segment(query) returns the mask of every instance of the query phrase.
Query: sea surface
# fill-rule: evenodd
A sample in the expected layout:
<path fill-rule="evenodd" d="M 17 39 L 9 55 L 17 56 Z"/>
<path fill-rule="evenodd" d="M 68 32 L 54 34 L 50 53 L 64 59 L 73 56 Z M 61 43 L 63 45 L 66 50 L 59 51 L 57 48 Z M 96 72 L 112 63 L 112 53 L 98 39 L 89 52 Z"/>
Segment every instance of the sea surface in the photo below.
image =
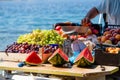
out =
<path fill-rule="evenodd" d="M 31 32 L 34 29 L 52 29 L 53 25 L 54 24 L 60 22 L 64 22 L 69 21 L 77 23 L 80 23 L 81 21 L 84 17 L 88 11 L 88 10 L 94 6 L 98 5 L 100 2 L 100 0 L 0 0 L 0 51 L 4 51 L 6 48 L 6 46 L 12 44 L 14 41 L 15 43 L 17 39 L 20 35 Z M 99 16 L 92 20 L 93 23 L 98 23 L 98 20 Z"/>

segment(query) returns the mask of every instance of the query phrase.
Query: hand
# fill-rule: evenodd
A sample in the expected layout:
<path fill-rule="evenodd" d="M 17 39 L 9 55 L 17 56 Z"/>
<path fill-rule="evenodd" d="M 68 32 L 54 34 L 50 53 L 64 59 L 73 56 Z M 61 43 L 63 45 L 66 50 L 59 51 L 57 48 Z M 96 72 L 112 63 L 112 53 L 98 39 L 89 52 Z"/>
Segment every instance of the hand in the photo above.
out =
<path fill-rule="evenodd" d="M 86 25 L 91 24 L 91 22 L 89 18 L 87 17 L 85 17 L 81 22 L 81 23 L 83 26 Z"/>

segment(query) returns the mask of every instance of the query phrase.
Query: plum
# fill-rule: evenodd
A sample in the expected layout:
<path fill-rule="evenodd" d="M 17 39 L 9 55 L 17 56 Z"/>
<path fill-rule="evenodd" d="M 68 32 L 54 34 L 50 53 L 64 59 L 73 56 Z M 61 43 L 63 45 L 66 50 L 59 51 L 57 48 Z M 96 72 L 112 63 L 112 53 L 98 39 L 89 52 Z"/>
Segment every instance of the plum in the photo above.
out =
<path fill-rule="evenodd" d="M 112 43 L 113 45 L 116 41 L 115 37 L 111 37 L 108 39 L 112 41 Z"/>

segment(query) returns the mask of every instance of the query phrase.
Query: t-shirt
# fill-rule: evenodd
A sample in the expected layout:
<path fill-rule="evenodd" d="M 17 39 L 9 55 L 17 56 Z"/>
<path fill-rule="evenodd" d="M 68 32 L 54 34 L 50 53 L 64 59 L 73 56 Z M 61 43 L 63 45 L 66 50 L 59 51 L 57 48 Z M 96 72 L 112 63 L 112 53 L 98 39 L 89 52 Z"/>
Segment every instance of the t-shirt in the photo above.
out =
<path fill-rule="evenodd" d="M 108 24 L 120 25 L 120 0 L 109 0 L 108 3 L 109 6 L 108 7 L 109 7 L 107 12 L 107 1 L 107 0 L 102 0 L 102 2 L 97 6 L 96 7 L 99 13 L 107 13 L 108 17 Z"/>

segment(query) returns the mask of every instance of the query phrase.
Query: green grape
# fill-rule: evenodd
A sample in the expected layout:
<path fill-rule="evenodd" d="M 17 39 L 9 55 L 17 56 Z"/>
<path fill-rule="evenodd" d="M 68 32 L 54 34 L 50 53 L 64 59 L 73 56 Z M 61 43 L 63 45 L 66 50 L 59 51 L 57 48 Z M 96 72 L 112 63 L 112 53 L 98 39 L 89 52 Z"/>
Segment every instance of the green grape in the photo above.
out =
<path fill-rule="evenodd" d="M 22 43 L 26 42 L 30 44 L 35 44 L 40 45 L 44 46 L 42 45 L 55 44 L 61 44 L 59 45 L 63 44 L 64 38 L 63 38 L 54 31 L 56 30 L 43 30 L 35 29 L 37 30 L 33 30 L 32 33 L 24 34 L 25 35 L 20 35 L 17 40 L 18 43 Z"/>

